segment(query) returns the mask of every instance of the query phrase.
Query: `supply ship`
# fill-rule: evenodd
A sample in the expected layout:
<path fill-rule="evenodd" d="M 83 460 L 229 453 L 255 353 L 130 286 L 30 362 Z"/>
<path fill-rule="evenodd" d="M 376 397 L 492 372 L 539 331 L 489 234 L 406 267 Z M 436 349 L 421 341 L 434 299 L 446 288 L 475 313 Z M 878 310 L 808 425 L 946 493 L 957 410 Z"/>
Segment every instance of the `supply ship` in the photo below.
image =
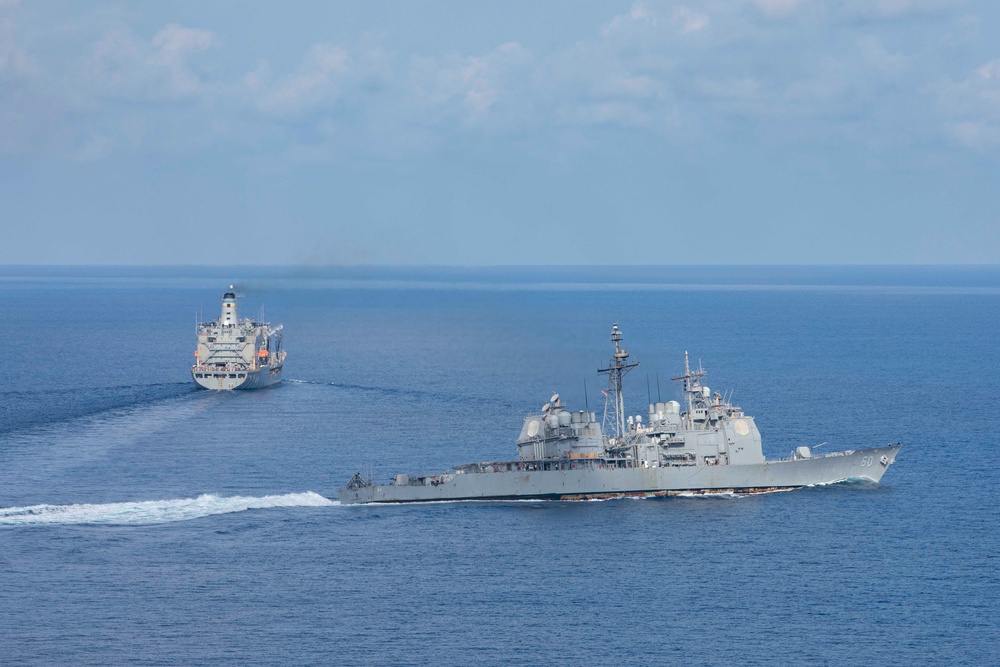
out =
<path fill-rule="evenodd" d="M 768 460 L 763 455 L 760 434 L 753 417 L 702 383 L 707 374 L 702 368 L 692 369 L 685 353 L 683 374 L 672 379 L 682 384 L 683 401 L 650 402 L 647 415 L 626 416 L 622 388 L 623 377 L 636 366 L 622 346 L 623 334 L 615 323 L 610 336 L 615 348 L 608 366 L 597 370 L 608 377 L 603 417 L 599 423 L 595 411 L 570 411 L 555 393 L 538 414 L 527 416 L 517 439 L 518 459 L 465 464 L 435 475 L 398 474 L 384 482 L 356 473 L 338 493 L 341 504 L 396 503 L 472 500 L 574 500 L 702 494 L 753 494 L 854 480 L 879 482 L 902 446 L 898 444 L 820 454 L 807 446 L 798 446 L 787 458 Z"/>
<path fill-rule="evenodd" d="M 271 328 L 269 323 L 255 321 L 251 318 L 239 319 L 236 294 L 232 284 L 223 296 L 221 312 L 217 320 L 197 324 L 198 345 L 195 354 L 196 362 L 191 371 L 194 382 L 201 388 L 220 390 L 242 390 L 268 387 L 280 382 L 285 354 L 282 348 L 282 326 Z"/>

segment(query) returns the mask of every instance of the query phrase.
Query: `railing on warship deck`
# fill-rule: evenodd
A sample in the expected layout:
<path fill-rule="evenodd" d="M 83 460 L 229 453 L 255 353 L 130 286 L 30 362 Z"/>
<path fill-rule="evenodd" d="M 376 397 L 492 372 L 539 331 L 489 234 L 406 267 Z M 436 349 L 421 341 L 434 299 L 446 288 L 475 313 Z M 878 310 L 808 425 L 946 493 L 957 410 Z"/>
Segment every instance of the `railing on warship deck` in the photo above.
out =
<path fill-rule="evenodd" d="M 570 470 L 590 470 L 608 468 L 634 468 L 641 467 L 641 461 L 633 458 L 615 458 L 609 459 L 599 458 L 579 458 L 581 459 L 537 460 L 528 460 L 512 462 L 493 462 L 469 464 L 456 467 L 457 470 L 475 473 L 520 472 Z"/>

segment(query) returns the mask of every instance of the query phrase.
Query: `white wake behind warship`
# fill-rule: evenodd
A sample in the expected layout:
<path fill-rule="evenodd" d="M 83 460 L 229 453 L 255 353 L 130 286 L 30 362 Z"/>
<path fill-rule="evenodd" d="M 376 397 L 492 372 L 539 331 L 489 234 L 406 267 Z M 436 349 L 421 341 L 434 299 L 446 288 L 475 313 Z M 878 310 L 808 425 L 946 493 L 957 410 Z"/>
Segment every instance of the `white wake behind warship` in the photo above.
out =
<path fill-rule="evenodd" d="M 269 323 L 256 321 L 251 318 L 239 319 L 236 293 L 232 284 L 223 296 L 221 312 L 217 320 L 197 324 L 198 345 L 195 353 L 196 361 L 191 370 L 193 380 L 200 388 L 222 390 L 240 390 L 264 388 L 280 382 L 285 354 L 282 348 L 282 326 L 272 328 Z"/>
<path fill-rule="evenodd" d="M 567 410 L 556 393 L 538 414 L 527 416 L 517 440 L 518 459 L 461 465 L 435 475 L 398 474 L 384 482 L 356 473 L 338 493 L 342 504 L 399 503 L 468 500 L 569 500 L 664 496 L 688 494 L 763 493 L 852 480 L 879 482 L 902 446 L 898 444 L 817 455 L 807 446 L 797 447 L 788 458 L 767 461 L 762 452 L 761 437 L 753 417 L 701 382 L 707 373 L 702 369 L 692 370 L 685 352 L 684 374 L 672 379 L 682 382 L 684 405 L 674 401 L 650 403 L 646 423 L 641 416 L 625 416 L 622 379 L 636 365 L 621 344 L 624 335 L 615 323 L 610 334 L 615 350 L 608 366 L 598 371 L 609 378 L 602 422 L 597 421 L 595 412 Z"/>

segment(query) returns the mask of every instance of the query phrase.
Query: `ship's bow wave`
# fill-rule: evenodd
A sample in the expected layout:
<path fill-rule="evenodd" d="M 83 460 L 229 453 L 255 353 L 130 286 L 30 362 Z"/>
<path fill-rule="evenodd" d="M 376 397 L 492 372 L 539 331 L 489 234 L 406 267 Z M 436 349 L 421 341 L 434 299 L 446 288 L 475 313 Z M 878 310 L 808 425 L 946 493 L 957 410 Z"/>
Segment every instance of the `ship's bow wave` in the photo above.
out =
<path fill-rule="evenodd" d="M 257 497 L 233 496 L 227 497 L 205 494 L 191 498 L 98 504 L 40 505 L 20 507 L 0 508 L 0 526 L 64 525 L 143 525 L 176 522 L 255 509 L 298 507 L 322 507 L 340 504 L 311 491 L 307 492 Z"/>

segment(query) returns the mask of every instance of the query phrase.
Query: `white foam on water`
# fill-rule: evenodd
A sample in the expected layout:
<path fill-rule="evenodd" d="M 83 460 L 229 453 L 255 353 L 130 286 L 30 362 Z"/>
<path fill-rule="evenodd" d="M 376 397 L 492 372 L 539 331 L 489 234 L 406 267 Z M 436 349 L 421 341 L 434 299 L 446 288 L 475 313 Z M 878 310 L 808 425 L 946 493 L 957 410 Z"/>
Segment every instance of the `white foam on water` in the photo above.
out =
<path fill-rule="evenodd" d="M 310 492 L 254 497 L 235 496 L 223 497 L 212 494 L 204 494 L 194 498 L 98 504 L 54 505 L 39 505 L 20 507 L 0 508 L 0 526 L 59 525 L 138 525 L 168 523 L 249 510 L 285 507 L 322 507 L 339 505 L 339 501 L 333 501 L 311 491 Z"/>
<path fill-rule="evenodd" d="M 813 488 L 831 486 L 848 486 L 852 485 L 865 486 L 873 486 L 878 485 L 878 482 L 868 477 L 849 477 L 843 479 L 827 482 L 820 482 L 813 484 L 806 485 L 806 488 Z"/>
<path fill-rule="evenodd" d="M 675 494 L 675 497 L 682 498 L 694 498 L 699 499 L 703 498 L 708 499 L 736 499 L 746 497 L 747 494 L 738 494 L 734 492 L 719 492 L 705 493 L 684 492 Z"/>
<path fill-rule="evenodd" d="M 699 492 L 701 493 L 689 492 L 679 493 L 674 497 L 685 498 L 697 498 L 734 499 L 739 499 L 751 497 L 790 492 L 795 490 L 796 486 L 787 488 L 778 488 L 761 491 L 755 491 L 751 493 L 737 493 L 733 491 L 717 492 Z"/>

